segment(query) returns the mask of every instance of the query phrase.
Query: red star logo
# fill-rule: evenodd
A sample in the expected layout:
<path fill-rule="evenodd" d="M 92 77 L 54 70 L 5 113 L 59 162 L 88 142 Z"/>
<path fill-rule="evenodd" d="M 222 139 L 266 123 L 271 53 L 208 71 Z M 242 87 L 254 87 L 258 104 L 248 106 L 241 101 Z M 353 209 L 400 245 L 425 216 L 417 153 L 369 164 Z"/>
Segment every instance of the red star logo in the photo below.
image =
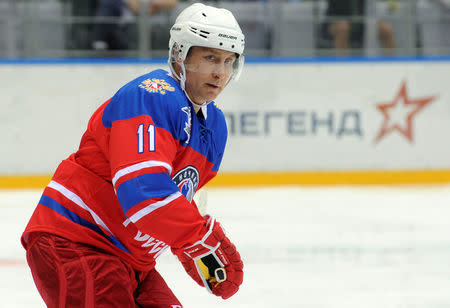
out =
<path fill-rule="evenodd" d="M 384 115 L 384 120 L 381 128 L 376 138 L 375 143 L 377 143 L 388 134 L 396 130 L 404 136 L 411 143 L 413 143 L 413 118 L 425 107 L 430 103 L 437 98 L 437 96 L 433 96 L 417 99 L 410 99 L 407 95 L 406 82 L 403 81 L 400 89 L 395 99 L 391 102 L 377 104 L 377 109 Z M 391 121 L 391 115 L 396 110 L 403 111 L 403 120 Z M 403 126 L 398 123 L 402 121 L 405 122 Z"/>

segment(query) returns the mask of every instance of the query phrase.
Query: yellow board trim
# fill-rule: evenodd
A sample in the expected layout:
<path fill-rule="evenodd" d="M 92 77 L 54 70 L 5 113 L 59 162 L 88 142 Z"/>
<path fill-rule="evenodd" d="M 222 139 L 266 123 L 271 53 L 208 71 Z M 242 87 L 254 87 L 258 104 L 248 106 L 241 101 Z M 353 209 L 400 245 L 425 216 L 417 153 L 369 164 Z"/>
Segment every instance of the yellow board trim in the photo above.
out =
<path fill-rule="evenodd" d="M 370 171 L 335 171 L 331 172 L 327 171 L 321 172 L 317 171 L 313 172 L 285 172 L 281 173 L 277 172 L 271 173 L 228 173 L 220 174 L 209 183 L 208 186 L 254 186 L 277 185 L 308 185 L 312 186 L 319 185 L 382 185 L 405 184 L 435 184 L 450 183 L 450 170 L 420 170 L 378 171 L 372 170 Z"/>
<path fill-rule="evenodd" d="M 28 175 L 12 176 L 8 176 L 2 175 L 4 176 L 0 176 L 0 189 L 35 189 L 39 188 L 40 189 L 45 187 L 49 183 L 51 179 L 51 175 Z"/>
<path fill-rule="evenodd" d="M 369 171 L 338 171 L 290 172 L 246 173 L 221 173 L 208 184 L 208 187 L 258 186 L 299 185 L 306 185 L 310 186 L 321 185 L 384 185 L 407 184 L 439 184 L 450 183 L 450 170 L 405 170 L 387 171 L 371 170 Z M 0 177 L 0 189 L 25 189 L 44 188 L 51 180 L 51 175 L 27 175 L 13 176 L 5 175 Z"/>

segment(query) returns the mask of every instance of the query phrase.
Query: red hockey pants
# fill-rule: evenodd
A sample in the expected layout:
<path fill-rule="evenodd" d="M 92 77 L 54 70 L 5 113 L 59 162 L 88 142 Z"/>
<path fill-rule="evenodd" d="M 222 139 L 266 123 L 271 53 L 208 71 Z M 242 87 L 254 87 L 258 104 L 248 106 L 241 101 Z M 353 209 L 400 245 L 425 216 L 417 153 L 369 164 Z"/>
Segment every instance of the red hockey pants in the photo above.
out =
<path fill-rule="evenodd" d="M 183 307 L 167 285 L 159 273 L 154 269 L 148 272 L 135 272 L 131 266 L 121 261 L 118 257 L 103 252 L 91 246 L 75 243 L 61 237 L 46 233 L 31 234 L 27 250 L 27 260 L 31 270 L 34 281 L 40 294 L 49 308 L 106 307 L 119 307 L 179 308 Z"/>

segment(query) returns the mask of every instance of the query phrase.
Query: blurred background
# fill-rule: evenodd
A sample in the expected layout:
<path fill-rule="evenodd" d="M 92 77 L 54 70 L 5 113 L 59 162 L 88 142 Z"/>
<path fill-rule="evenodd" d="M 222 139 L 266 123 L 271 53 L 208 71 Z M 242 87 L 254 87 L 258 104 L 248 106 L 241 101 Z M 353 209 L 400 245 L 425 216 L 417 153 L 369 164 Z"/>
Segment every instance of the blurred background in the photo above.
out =
<path fill-rule="evenodd" d="M 247 37 L 246 56 L 295 57 L 311 57 L 337 55 L 438 55 L 450 53 L 450 4 L 447 0 L 260 0 L 231 0 L 227 1 L 210 1 L 209 3 L 229 9 L 236 15 Z M 166 56 L 169 30 L 179 12 L 193 1 L 171 0 L 0 0 L 0 58 L 127 57 L 142 58 Z"/>

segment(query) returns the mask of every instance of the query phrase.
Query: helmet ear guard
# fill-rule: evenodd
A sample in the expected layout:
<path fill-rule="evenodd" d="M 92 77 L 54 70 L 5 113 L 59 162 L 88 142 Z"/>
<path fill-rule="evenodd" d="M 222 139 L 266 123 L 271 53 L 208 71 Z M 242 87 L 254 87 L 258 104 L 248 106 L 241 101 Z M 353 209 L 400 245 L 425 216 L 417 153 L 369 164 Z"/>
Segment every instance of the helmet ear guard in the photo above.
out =
<path fill-rule="evenodd" d="M 173 64 L 177 63 L 179 64 L 183 63 L 187 55 L 184 55 L 182 51 L 177 43 L 174 43 L 172 47 L 169 50 L 169 55 L 170 53 L 169 59 L 169 63 Z"/>

